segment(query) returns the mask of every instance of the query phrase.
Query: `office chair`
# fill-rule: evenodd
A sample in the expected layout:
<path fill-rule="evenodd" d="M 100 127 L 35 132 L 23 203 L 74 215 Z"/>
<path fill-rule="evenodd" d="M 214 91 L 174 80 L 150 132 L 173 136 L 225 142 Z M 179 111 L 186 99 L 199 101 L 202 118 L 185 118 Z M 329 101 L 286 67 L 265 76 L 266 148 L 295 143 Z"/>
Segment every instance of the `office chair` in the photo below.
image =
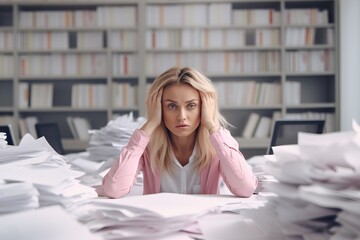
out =
<path fill-rule="evenodd" d="M 272 146 L 293 144 L 297 144 L 297 140 L 298 132 L 316 133 L 318 134 L 323 133 L 324 128 L 325 120 L 278 120 L 274 123 L 270 139 L 270 143 L 267 150 L 267 154 L 273 154 Z"/>
<path fill-rule="evenodd" d="M 40 137 L 44 136 L 45 138 L 51 146 L 58 154 L 62 155 L 66 154 L 65 153 L 61 140 L 61 137 L 59 128 L 57 123 L 37 123 L 36 122 L 35 127 L 37 134 L 37 136 Z"/>
<path fill-rule="evenodd" d="M 15 138 L 15 136 L 12 129 L 12 125 L 10 124 L 6 125 L 0 125 L 0 132 L 5 132 L 7 137 L 6 140 L 9 146 L 10 145 L 15 145 L 17 144 Z"/>

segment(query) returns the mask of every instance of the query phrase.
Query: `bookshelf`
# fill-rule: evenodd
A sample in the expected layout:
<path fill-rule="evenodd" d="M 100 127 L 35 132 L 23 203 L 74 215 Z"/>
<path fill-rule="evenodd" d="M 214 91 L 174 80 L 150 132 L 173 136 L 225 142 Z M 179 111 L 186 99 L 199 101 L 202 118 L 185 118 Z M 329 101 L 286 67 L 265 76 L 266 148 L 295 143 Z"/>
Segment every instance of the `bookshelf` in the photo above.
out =
<path fill-rule="evenodd" d="M 328 131 L 337 130 L 339 125 L 338 43 L 337 0 L 266 0 L 252 1 L 248 0 L 226 1 L 203 0 L 191 1 L 150 0 L 118 1 L 113 0 L 71 1 L 49 1 L 30 0 L 0 1 L 0 57 L 0 120 L 17 122 L 21 119 L 35 116 L 40 121 L 56 121 L 60 126 L 65 145 L 74 150 L 86 147 L 86 142 L 74 139 L 66 120 L 68 116 L 87 118 L 93 128 L 100 128 L 117 115 L 132 111 L 136 116 L 145 115 L 145 94 L 147 87 L 159 73 L 174 65 L 195 67 L 212 79 L 219 93 L 221 110 L 230 123 L 235 126 L 231 131 L 238 141 L 245 156 L 264 153 L 269 141 L 269 129 L 265 132 L 258 131 L 257 135 L 243 136 L 250 115 L 256 114 L 266 122 L 277 117 L 300 118 L 327 118 L 329 123 Z M 52 89 L 51 94 L 47 97 L 43 88 Z"/>

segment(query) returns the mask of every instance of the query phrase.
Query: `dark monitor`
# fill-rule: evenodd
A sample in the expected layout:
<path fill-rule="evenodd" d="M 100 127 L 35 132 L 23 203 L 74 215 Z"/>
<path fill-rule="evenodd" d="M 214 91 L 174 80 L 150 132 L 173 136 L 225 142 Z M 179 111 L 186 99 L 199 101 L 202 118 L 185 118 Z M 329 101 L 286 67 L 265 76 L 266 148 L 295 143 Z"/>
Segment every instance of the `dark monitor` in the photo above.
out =
<path fill-rule="evenodd" d="M 61 141 L 61 137 L 59 128 L 57 123 L 37 123 L 36 122 L 35 127 L 37 134 L 37 136 L 40 137 L 44 136 L 47 141 L 57 153 L 62 155 L 66 153 L 65 152 Z"/>
<path fill-rule="evenodd" d="M 10 145 L 15 145 L 17 144 L 15 138 L 13 137 L 15 137 L 13 132 L 12 127 L 9 123 L 8 125 L 0 125 L 0 132 L 2 132 L 6 133 L 7 138 L 6 139 L 6 140 L 9 146 Z"/>
<path fill-rule="evenodd" d="M 276 120 L 273 126 L 272 134 L 270 138 L 270 142 L 269 146 L 267 150 L 267 154 L 273 154 L 272 147 L 282 145 L 297 144 L 298 134 L 300 132 L 315 133 L 319 134 L 323 132 L 325 120 Z"/>

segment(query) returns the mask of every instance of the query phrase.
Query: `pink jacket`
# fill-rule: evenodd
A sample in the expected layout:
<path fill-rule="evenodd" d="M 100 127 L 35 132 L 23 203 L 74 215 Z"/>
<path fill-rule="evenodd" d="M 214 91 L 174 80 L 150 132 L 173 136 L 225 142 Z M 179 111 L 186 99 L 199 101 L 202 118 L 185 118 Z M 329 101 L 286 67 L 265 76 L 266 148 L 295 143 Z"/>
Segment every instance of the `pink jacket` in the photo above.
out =
<path fill-rule="evenodd" d="M 254 174 L 239 150 L 237 141 L 231 135 L 228 130 L 221 128 L 210 136 L 210 140 L 216 151 L 216 155 L 210 165 L 201 170 L 200 177 L 201 193 L 206 194 L 217 194 L 219 191 L 219 183 L 220 173 L 228 188 L 235 196 L 242 197 L 250 197 L 256 189 L 258 182 L 257 178 Z M 102 186 L 98 191 L 99 195 L 103 195 L 113 198 L 119 198 L 129 193 L 136 179 L 138 171 L 143 171 L 144 180 L 143 193 L 146 194 L 160 193 L 160 180 L 161 176 L 159 172 L 153 173 L 150 166 L 149 152 L 147 148 L 150 138 L 146 133 L 140 130 L 136 130 L 131 137 L 127 146 L 123 148 L 120 154 L 119 160 L 114 163 L 110 170 L 103 179 Z"/>

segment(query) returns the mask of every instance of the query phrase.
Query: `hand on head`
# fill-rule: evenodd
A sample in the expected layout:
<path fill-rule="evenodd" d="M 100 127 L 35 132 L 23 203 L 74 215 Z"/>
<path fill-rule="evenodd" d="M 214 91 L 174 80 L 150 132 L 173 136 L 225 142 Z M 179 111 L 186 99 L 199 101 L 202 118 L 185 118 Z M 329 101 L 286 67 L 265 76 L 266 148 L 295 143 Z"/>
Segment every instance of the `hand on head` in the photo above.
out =
<path fill-rule="evenodd" d="M 150 135 L 151 135 L 154 130 L 161 124 L 162 118 L 162 109 L 161 102 L 163 93 L 163 89 L 162 87 L 159 91 L 147 100 L 146 105 L 147 105 L 148 117 L 147 121 L 141 129 Z"/>
<path fill-rule="evenodd" d="M 218 127 L 214 120 L 214 115 L 216 110 L 216 106 L 214 97 L 211 94 L 207 93 L 200 92 L 200 94 L 202 105 L 201 118 L 201 122 L 210 132 L 211 133 L 217 130 Z"/>

